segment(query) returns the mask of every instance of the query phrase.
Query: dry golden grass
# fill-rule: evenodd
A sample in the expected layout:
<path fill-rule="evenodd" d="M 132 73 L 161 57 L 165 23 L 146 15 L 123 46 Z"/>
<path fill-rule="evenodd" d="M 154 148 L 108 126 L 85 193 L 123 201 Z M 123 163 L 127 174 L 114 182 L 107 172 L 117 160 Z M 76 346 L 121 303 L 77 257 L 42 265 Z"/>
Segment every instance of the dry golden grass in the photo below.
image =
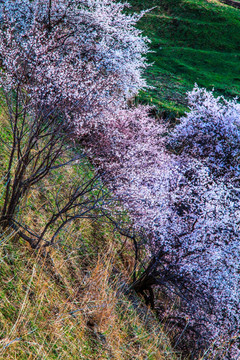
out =
<path fill-rule="evenodd" d="M 88 268 L 79 268 L 80 259 L 74 251 L 70 256 L 66 251 L 50 249 L 48 253 L 34 252 L 12 235 L 11 239 L 0 248 L 1 256 L 1 322 L 0 359 L 7 359 L 129 359 L 175 359 L 168 341 L 157 322 L 151 324 L 151 332 L 147 325 L 148 318 L 143 319 L 130 301 L 121 290 L 122 279 L 120 274 L 114 273 L 114 268 L 120 260 L 112 246 L 102 254 L 97 255 L 95 264 L 91 263 Z"/>

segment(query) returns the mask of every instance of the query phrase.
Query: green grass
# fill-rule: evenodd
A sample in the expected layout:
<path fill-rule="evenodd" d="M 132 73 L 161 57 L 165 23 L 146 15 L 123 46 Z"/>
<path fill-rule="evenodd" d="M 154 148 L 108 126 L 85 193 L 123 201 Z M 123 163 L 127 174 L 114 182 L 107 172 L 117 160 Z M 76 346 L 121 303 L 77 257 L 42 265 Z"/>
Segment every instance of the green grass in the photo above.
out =
<path fill-rule="evenodd" d="M 215 88 L 216 92 L 227 97 L 240 96 L 240 10 L 226 5 L 216 0 L 150 0 L 145 2 L 141 0 L 130 0 L 134 11 L 136 11 L 157 6 L 143 17 L 138 25 L 151 40 L 151 48 L 153 52 L 148 55 L 149 62 L 154 64 L 146 72 L 148 83 L 156 88 L 141 93 L 138 101 L 155 104 L 160 114 L 168 117 L 181 116 L 187 108 L 185 93 L 193 88 L 195 83 L 208 89 Z"/>

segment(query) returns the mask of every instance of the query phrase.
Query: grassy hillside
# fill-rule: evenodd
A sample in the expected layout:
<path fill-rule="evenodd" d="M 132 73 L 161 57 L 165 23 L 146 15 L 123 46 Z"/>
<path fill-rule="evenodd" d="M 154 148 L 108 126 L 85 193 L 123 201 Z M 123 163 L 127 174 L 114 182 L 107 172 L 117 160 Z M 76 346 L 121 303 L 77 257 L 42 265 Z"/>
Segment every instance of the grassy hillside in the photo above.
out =
<path fill-rule="evenodd" d="M 140 101 L 145 101 L 155 104 L 159 110 L 169 116 L 181 115 L 186 107 L 185 93 L 193 88 L 194 83 L 209 89 L 215 88 L 218 93 L 227 97 L 240 96 L 240 10 L 224 4 L 217 0 L 151 0 L 147 1 L 137 0 L 129 0 L 135 11 L 155 7 L 141 21 L 139 26 L 152 41 L 151 46 L 153 52 L 149 54 L 149 61 L 153 63 L 146 73 L 149 84 L 156 88 L 140 95 Z"/>
<path fill-rule="evenodd" d="M 132 360 L 145 359 L 154 360 L 167 359 L 172 360 L 177 358 L 173 353 L 169 341 L 152 314 L 142 307 L 137 299 L 130 301 L 121 289 L 123 285 L 123 280 L 113 273 L 113 267 L 117 267 L 117 248 L 112 237 L 100 234 L 100 229 L 87 229 L 95 233 L 82 242 L 81 247 L 88 245 L 92 249 L 81 254 L 79 250 L 57 248 L 45 253 L 35 253 L 13 233 L 6 234 L 1 240 L 0 254 L 1 258 L 0 269 L 1 273 L 0 284 L 1 288 L 0 297 L 0 359 L 17 360 L 83 359 L 90 360 L 105 359 Z M 101 237 L 102 242 L 107 239 L 106 243 L 112 241 L 111 247 L 105 250 L 105 255 L 98 251 L 95 236 Z M 69 244 L 72 248 L 81 245 L 72 239 Z M 121 274 L 122 279 L 124 274 L 123 268 Z M 112 246 L 115 246 L 114 252 Z"/>

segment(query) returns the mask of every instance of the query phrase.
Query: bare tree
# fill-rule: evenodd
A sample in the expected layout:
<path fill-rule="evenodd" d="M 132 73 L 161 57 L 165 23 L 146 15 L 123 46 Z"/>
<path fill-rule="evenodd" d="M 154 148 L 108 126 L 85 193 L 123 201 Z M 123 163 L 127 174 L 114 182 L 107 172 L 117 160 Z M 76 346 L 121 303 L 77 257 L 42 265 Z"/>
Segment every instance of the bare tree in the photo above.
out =
<path fill-rule="evenodd" d="M 0 221 L 2 228 L 10 226 L 15 228 L 20 236 L 29 242 L 33 248 L 43 245 L 53 244 L 59 233 L 66 225 L 75 220 L 86 217 L 95 217 L 100 216 L 100 206 L 108 195 L 98 175 L 87 175 L 74 180 L 69 189 L 69 194 L 61 197 L 61 185 L 55 192 L 54 199 L 55 207 L 53 212 L 49 212 L 49 219 L 42 230 L 37 234 L 16 219 L 16 215 L 28 192 L 51 172 L 74 163 L 84 156 L 81 150 L 67 158 L 66 153 L 72 143 L 68 141 L 64 116 L 58 111 L 43 106 L 39 106 L 33 110 L 33 105 L 27 93 L 18 85 L 15 91 L 9 91 L 3 90 L 1 104 L 4 111 L 4 121 L 8 138 L 0 138 L 2 145 L 2 150 L 8 160 L 6 171 L 4 175 L 4 193 Z M 52 229 L 50 238 L 45 236 L 50 228 Z"/>

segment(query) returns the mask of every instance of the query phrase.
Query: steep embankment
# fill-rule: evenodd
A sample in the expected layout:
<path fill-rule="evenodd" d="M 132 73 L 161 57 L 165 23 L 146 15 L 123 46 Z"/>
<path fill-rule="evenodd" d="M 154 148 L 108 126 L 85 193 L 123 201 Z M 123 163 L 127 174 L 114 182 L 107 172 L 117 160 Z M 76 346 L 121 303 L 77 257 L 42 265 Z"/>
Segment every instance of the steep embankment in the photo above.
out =
<path fill-rule="evenodd" d="M 139 26 L 152 41 L 151 48 L 154 52 L 149 55 L 149 61 L 154 63 L 146 73 L 149 83 L 156 88 L 145 92 L 140 99 L 154 104 L 168 116 L 181 115 L 186 108 L 185 93 L 193 88 L 194 83 L 209 89 L 215 88 L 217 92 L 227 97 L 240 96 L 240 11 L 217 0 L 150 0 L 146 2 L 141 0 L 130 0 L 134 10 L 138 10 L 155 7 L 141 21 Z"/>

